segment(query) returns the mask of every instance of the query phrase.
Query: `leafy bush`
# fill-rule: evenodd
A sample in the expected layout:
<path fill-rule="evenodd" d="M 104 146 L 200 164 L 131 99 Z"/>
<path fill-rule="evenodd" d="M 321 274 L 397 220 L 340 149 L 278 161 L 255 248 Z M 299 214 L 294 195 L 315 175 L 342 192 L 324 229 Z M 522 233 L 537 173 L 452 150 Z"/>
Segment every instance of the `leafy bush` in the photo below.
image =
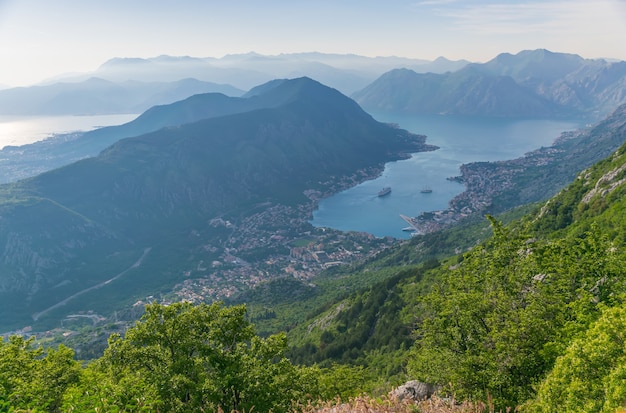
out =
<path fill-rule="evenodd" d="M 226 411 L 236 410 L 285 411 L 293 400 L 301 400 L 310 386 L 305 382 L 310 378 L 285 359 L 286 339 L 284 333 L 263 339 L 255 335 L 253 327 L 246 319 L 244 306 L 226 307 L 219 303 L 194 306 L 188 303 L 178 303 L 168 306 L 154 304 L 147 306 L 146 313 L 134 327 L 128 330 L 125 339 L 116 334 L 110 338 L 109 345 L 101 362 L 101 370 L 109 374 L 115 386 L 127 381 L 143 382 L 148 390 L 155 394 L 163 410 L 173 412 L 201 411 L 222 409 Z M 140 387 L 134 398 L 141 397 L 146 393 Z"/>
<path fill-rule="evenodd" d="M 573 341 L 568 347 L 563 356 L 558 358 L 553 369 L 539 387 L 536 399 L 526 405 L 525 410 L 532 412 L 550 413 L 554 412 L 573 411 L 592 413 L 613 413 L 626 404 L 626 307 L 606 308 L 601 317 L 586 331 L 585 335 Z"/>
<path fill-rule="evenodd" d="M 448 390 L 463 399 L 485 400 L 492 395 L 496 408 L 513 407 L 534 396 L 533 385 L 546 375 L 573 338 L 600 317 L 600 303 L 611 305 L 617 302 L 616 293 L 624 290 L 623 269 L 625 265 L 624 259 L 602 233 L 593 228 L 581 238 L 540 243 L 521 231 L 509 230 L 493 219 L 495 238 L 465 255 L 463 262 L 449 270 L 442 270 L 430 293 L 422 300 L 421 315 L 425 318 L 416 331 L 418 337 L 409 370 L 417 379 L 446 386 Z"/>
<path fill-rule="evenodd" d="M 51 412 L 59 412 L 66 389 L 78 381 L 81 366 L 73 360 L 74 351 L 61 345 L 58 349 L 50 349 L 45 353 L 42 348 L 33 346 L 33 338 L 27 339 L 17 336 L 11 336 L 8 341 L 0 341 L 0 411 L 30 410 L 34 408 L 36 411 Z"/>

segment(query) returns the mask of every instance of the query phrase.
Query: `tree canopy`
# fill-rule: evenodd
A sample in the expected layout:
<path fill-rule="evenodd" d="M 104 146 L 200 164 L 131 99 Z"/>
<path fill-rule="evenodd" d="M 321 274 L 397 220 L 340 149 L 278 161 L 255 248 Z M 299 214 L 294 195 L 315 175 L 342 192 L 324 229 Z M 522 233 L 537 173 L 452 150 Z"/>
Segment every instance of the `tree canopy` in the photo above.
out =
<path fill-rule="evenodd" d="M 441 271 L 429 294 L 424 297 L 420 308 L 423 321 L 417 328 L 417 337 L 410 365 L 411 372 L 423 381 L 445 385 L 458 397 L 482 400 L 492 397 L 498 407 L 514 407 L 534 396 L 534 385 L 551 370 L 558 356 L 563 353 L 573 338 L 588 328 L 601 314 L 601 305 L 614 305 L 622 302 L 616 292 L 623 291 L 623 271 L 625 260 L 601 232 L 593 228 L 580 238 L 542 242 L 532 238 L 522 230 L 509 230 L 493 219 L 494 236 L 489 242 L 472 249 L 458 266 Z"/>

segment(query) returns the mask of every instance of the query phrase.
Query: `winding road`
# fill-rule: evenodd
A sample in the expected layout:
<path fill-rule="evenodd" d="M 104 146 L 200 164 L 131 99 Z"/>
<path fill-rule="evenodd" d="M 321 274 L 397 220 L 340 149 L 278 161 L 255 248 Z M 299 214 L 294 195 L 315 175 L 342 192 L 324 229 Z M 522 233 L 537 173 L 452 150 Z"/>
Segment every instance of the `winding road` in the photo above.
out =
<path fill-rule="evenodd" d="M 129 271 L 140 266 L 145 258 L 151 250 L 151 247 L 145 249 L 141 257 L 133 264 L 128 268 L 112 278 L 93 286 L 80 291 L 74 294 L 54 305 L 40 312 L 36 313 L 32 315 L 33 320 L 36 321 L 43 315 L 53 310 L 66 304 L 71 300 L 81 295 L 91 291 L 102 287 L 123 276 Z"/>

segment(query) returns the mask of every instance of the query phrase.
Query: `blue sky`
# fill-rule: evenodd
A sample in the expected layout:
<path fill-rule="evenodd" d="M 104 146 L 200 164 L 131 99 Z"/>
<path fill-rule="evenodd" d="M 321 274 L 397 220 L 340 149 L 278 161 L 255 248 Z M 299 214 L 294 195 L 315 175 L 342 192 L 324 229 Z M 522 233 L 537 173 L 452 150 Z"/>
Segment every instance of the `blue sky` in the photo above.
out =
<path fill-rule="evenodd" d="M 503 52 L 517 53 L 522 50 L 544 48 L 557 52 L 576 53 L 588 58 L 607 57 L 626 60 L 626 0 L 544 0 L 538 1 L 436 0 L 176 0 L 0 0 L 0 84 L 16 86 L 31 84 L 62 73 L 92 71 L 111 57 L 151 57 L 164 54 L 180 56 L 213 57 L 253 51 L 263 54 L 318 51 L 332 53 L 351 53 L 369 56 L 402 56 L 433 60 L 438 56 L 484 62 Z"/>

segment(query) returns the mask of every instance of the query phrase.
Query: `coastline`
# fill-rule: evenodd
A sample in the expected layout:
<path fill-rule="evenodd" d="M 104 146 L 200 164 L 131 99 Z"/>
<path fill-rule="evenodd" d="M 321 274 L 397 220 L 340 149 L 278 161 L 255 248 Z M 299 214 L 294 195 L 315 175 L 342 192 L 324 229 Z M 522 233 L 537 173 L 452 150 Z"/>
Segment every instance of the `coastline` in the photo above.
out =
<path fill-rule="evenodd" d="M 606 134 L 606 130 L 621 130 L 626 124 L 626 105 L 623 105 L 606 119 L 592 126 L 586 126 L 573 131 L 564 132 L 549 146 L 533 150 L 520 157 L 508 160 L 485 162 L 471 162 L 460 166 L 461 175 L 447 178 L 448 180 L 463 183 L 465 190 L 450 200 L 447 209 L 424 213 L 417 217 L 413 217 L 420 234 L 430 233 L 450 226 L 467 217 L 479 214 L 498 214 L 519 206 L 545 201 L 574 181 L 580 172 L 614 153 L 624 142 L 624 136 L 619 132 Z"/>

